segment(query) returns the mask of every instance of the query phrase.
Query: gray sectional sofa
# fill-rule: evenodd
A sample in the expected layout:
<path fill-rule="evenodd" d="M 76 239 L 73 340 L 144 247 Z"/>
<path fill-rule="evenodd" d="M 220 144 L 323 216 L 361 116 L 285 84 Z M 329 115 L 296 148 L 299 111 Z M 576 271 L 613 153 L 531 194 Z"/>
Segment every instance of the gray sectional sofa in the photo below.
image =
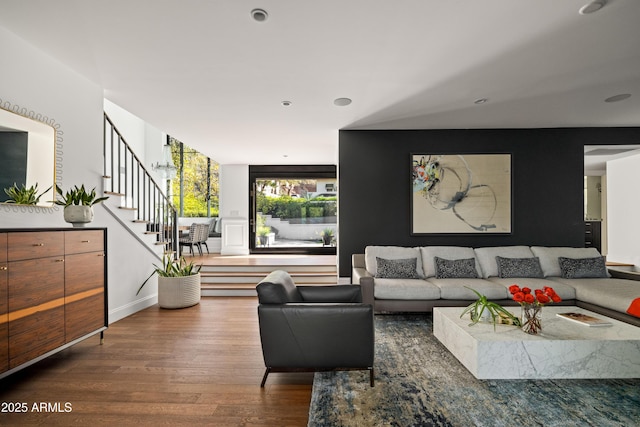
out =
<path fill-rule="evenodd" d="M 364 254 L 353 254 L 352 259 L 352 283 L 361 285 L 364 303 L 373 304 L 375 312 L 429 312 L 436 306 L 465 306 L 477 299 L 471 288 L 486 296 L 490 300 L 503 305 L 516 305 L 508 290 L 509 285 L 516 284 L 539 290 L 544 286 L 551 286 L 562 299 L 561 305 L 575 305 L 640 327 L 640 318 L 626 312 L 632 303 L 640 297 L 640 274 L 607 269 L 603 256 L 594 248 L 583 248 L 527 246 L 512 246 L 477 248 L 450 246 L 403 247 L 393 246 L 367 246 Z"/>

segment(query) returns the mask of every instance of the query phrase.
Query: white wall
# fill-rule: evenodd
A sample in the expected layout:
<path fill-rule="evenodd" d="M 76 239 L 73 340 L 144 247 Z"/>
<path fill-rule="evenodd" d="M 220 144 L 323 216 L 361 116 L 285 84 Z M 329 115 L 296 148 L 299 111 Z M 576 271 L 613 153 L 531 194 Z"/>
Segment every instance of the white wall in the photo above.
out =
<path fill-rule="evenodd" d="M 249 169 L 248 165 L 220 165 L 219 172 L 219 216 L 222 222 L 222 231 L 221 254 L 226 255 L 240 255 L 249 254 L 248 234 L 249 228 L 249 202 L 248 204 Z"/>
<path fill-rule="evenodd" d="M 126 110 L 104 98 L 104 110 L 135 154 L 141 159 L 156 182 L 162 185 L 163 179 L 162 175 L 154 171 L 151 167 L 152 164 L 162 161 L 162 148 L 166 141 L 166 134 Z"/>
<path fill-rule="evenodd" d="M 62 150 L 57 155 L 61 157 L 61 169 L 57 171 L 58 181 L 64 189 L 81 184 L 101 190 L 102 172 L 103 89 L 32 46 L 0 26 L 0 55 L 3 65 L 0 69 L 0 105 L 18 105 L 48 117 L 53 118 L 63 132 Z M 102 206 L 96 206 L 94 221 L 91 226 L 108 228 L 108 294 L 110 323 L 155 302 L 156 283 L 154 279 L 138 298 L 135 294 L 144 277 L 150 273 L 154 256 L 124 233 L 120 225 L 113 220 Z M 0 206 L 0 228 L 70 227 L 63 221 L 62 212 L 59 208 L 42 208 L 32 209 Z"/>
<path fill-rule="evenodd" d="M 607 231 L 608 245 L 607 260 L 618 262 L 632 263 L 636 266 L 640 266 L 640 223 L 638 219 L 640 210 L 640 199 L 637 194 L 637 184 L 640 180 L 640 155 L 636 155 L 607 162 L 607 176 L 606 180 L 607 196 L 606 210 L 607 214 Z"/>

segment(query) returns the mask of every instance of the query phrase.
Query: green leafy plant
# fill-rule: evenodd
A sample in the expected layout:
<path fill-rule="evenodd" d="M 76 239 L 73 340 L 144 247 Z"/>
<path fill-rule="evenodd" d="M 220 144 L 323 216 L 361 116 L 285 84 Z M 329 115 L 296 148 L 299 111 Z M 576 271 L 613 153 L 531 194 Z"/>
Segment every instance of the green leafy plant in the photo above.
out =
<path fill-rule="evenodd" d="M 483 295 L 471 288 L 467 287 L 478 296 L 478 300 L 466 307 L 460 316 L 460 318 L 469 313 L 471 318 L 470 326 L 476 324 L 481 320 L 484 313 L 488 311 L 495 329 L 496 323 L 507 323 L 516 326 L 521 326 L 521 322 L 519 318 L 514 315 L 503 307 L 496 303 L 488 301 L 487 297 Z"/>
<path fill-rule="evenodd" d="M 35 205 L 39 203 L 41 196 L 49 191 L 52 188 L 50 187 L 38 195 L 37 189 L 38 185 L 37 182 L 35 185 L 28 188 L 23 183 L 21 187 L 18 187 L 17 183 L 14 183 L 14 185 L 8 188 L 3 189 L 10 199 L 4 203 L 11 203 L 27 205 Z"/>
<path fill-rule="evenodd" d="M 176 259 L 166 254 L 163 258 L 163 262 L 161 266 L 154 264 L 154 269 L 150 276 L 142 283 L 136 294 L 137 295 L 151 278 L 155 274 L 161 277 L 184 277 L 197 274 L 200 270 L 202 266 L 196 265 L 192 262 L 187 262 L 184 257 Z"/>
<path fill-rule="evenodd" d="M 321 234 L 323 238 L 328 237 L 333 237 L 334 235 L 334 230 L 330 228 L 325 228 L 321 233 Z"/>
<path fill-rule="evenodd" d="M 61 199 L 55 200 L 54 203 L 63 206 L 77 205 L 92 206 L 108 199 L 108 197 L 99 197 L 98 198 L 94 187 L 90 192 L 86 191 L 84 185 L 76 186 L 64 194 L 60 187 L 56 185 L 56 192 L 60 195 Z"/>
<path fill-rule="evenodd" d="M 263 237 L 264 237 L 268 236 L 271 231 L 271 228 L 268 226 L 262 226 L 257 229 L 257 235 Z"/>

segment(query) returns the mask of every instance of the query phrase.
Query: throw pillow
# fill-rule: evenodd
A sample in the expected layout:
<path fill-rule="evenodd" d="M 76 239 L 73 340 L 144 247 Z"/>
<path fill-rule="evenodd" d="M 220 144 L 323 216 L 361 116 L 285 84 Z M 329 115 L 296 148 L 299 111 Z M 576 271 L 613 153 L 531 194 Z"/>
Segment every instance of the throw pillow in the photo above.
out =
<path fill-rule="evenodd" d="M 508 258 L 496 256 L 496 260 L 498 268 L 498 274 L 500 278 L 543 278 L 544 276 L 538 257 L 522 258 Z"/>
<path fill-rule="evenodd" d="M 476 268 L 474 258 L 451 260 L 435 257 L 436 278 L 440 279 L 451 278 L 477 278 L 478 274 Z"/>
<path fill-rule="evenodd" d="M 375 277 L 378 278 L 394 278 L 417 279 L 419 278 L 416 271 L 417 258 L 399 259 L 387 259 L 376 257 L 377 269 Z"/>
<path fill-rule="evenodd" d="M 578 278 L 604 278 L 608 277 L 607 271 L 604 259 L 603 257 L 587 258 L 571 258 L 559 257 L 558 260 L 563 278 L 571 279 Z"/>

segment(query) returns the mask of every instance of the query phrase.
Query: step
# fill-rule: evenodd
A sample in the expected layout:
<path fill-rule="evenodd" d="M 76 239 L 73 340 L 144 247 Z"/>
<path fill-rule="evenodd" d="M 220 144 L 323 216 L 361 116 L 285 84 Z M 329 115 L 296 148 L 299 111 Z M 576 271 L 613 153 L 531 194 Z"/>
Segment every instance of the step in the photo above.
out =
<path fill-rule="evenodd" d="M 292 275 L 298 273 L 306 273 L 311 272 L 315 274 L 337 274 L 337 266 L 333 265 L 328 265 L 324 266 L 320 265 L 266 265 L 240 266 L 223 266 L 217 265 L 215 266 L 203 265 L 201 269 L 201 273 L 214 273 L 218 274 L 227 273 L 239 273 L 246 274 L 250 273 L 259 275 L 262 274 L 267 274 L 275 270 L 283 270 L 288 272 Z M 189 257 L 184 258 L 189 262 Z"/>

